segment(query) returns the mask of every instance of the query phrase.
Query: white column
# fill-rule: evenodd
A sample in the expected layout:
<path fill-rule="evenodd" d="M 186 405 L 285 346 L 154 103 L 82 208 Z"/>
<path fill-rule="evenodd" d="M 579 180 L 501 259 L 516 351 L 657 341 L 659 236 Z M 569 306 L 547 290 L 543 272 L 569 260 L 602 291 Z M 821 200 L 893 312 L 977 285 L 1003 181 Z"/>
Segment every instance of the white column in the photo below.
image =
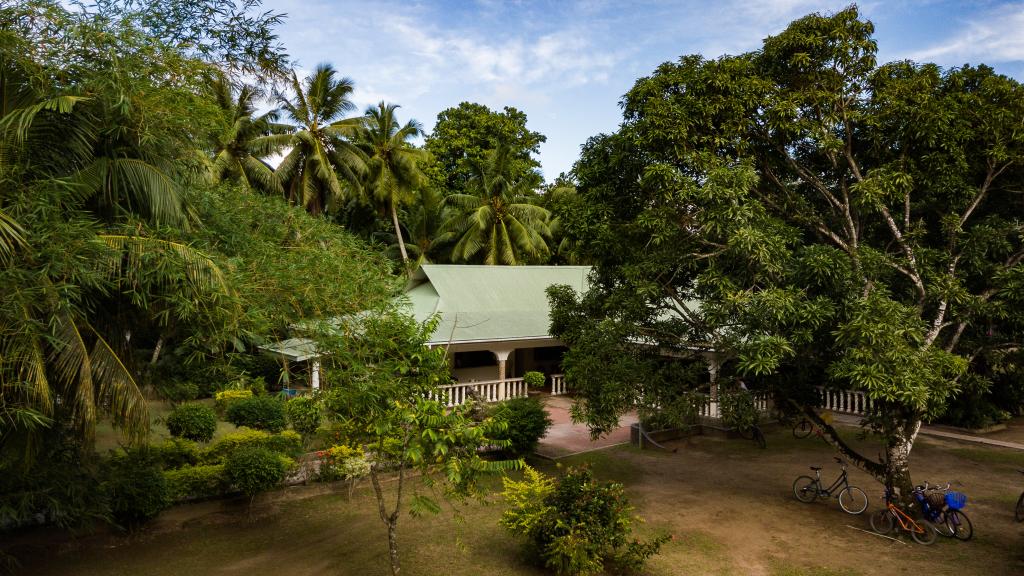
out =
<path fill-rule="evenodd" d="M 710 398 L 712 402 L 717 402 L 719 389 L 718 382 L 718 375 L 720 364 L 717 354 L 709 353 L 704 355 L 708 363 L 708 369 L 710 380 Z"/>
<path fill-rule="evenodd" d="M 320 363 L 318 359 L 312 360 L 311 375 L 311 386 L 314 391 L 319 390 L 320 386 Z"/>
<path fill-rule="evenodd" d="M 498 372 L 497 379 L 499 380 L 498 389 L 497 400 L 504 400 L 508 397 L 506 379 L 506 366 L 509 356 L 513 350 L 511 349 L 505 349 L 503 350 L 491 350 L 498 362 Z"/>

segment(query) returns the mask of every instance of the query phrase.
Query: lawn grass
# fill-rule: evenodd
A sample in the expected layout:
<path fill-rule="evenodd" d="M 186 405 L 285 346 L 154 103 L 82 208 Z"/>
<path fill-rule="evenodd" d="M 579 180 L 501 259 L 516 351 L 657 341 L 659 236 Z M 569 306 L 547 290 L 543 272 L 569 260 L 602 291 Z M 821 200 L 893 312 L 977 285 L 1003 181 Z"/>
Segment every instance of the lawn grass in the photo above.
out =
<path fill-rule="evenodd" d="M 678 453 L 641 451 L 627 445 L 571 457 L 556 463 L 538 458 L 530 464 L 551 475 L 571 465 L 590 465 L 598 479 L 622 481 L 639 517 L 633 528 L 639 538 L 668 533 L 675 535 L 648 564 L 647 576 L 743 576 L 754 573 L 776 576 L 860 576 L 919 573 L 934 576 L 961 576 L 968 573 L 995 576 L 1024 574 L 1024 558 L 1019 547 L 1021 529 L 1004 506 L 991 504 L 1019 475 L 996 456 L 983 456 L 965 465 L 960 449 L 934 445 L 921 448 L 919 470 L 923 478 L 953 470 L 981 496 L 970 511 L 977 537 L 969 543 L 941 540 L 932 547 L 917 546 L 904 537 L 902 544 L 867 533 L 867 518 L 843 514 L 833 500 L 804 504 L 793 500 L 790 483 L 809 464 L 822 463 L 829 478 L 838 470 L 823 442 L 793 439 L 787 429 L 768 433 L 768 450 L 757 449 L 751 442 L 714 437 L 697 437 L 675 443 Z M 250 517 L 245 500 L 209 502 L 173 508 L 148 529 L 130 537 L 98 537 L 61 544 L 49 542 L 21 549 L 25 575 L 42 576 L 181 575 L 388 575 L 386 533 L 371 490 L 364 483 L 349 501 L 344 487 L 309 486 L 280 490 L 258 499 Z M 415 518 L 403 514 L 398 530 L 403 572 L 406 576 L 465 575 L 531 576 L 549 573 L 534 565 L 522 544 L 497 525 L 503 509 L 500 477 L 485 482 L 485 500 L 445 504 L 442 514 Z M 852 470 L 851 477 L 872 495 L 872 511 L 878 502 L 865 474 Z"/>
<path fill-rule="evenodd" d="M 961 447 L 963 448 L 950 448 L 949 452 L 959 457 L 983 464 L 1000 465 L 1008 467 L 1020 468 L 1024 468 L 1024 452 L 1016 451 L 1011 449 L 989 448 Z"/>
<path fill-rule="evenodd" d="M 171 413 L 173 407 L 170 402 L 163 400 L 151 400 L 147 402 L 150 414 L 150 431 L 149 442 L 157 443 L 171 437 L 164 423 L 164 418 Z M 119 430 L 114 428 L 109 420 L 102 420 L 96 424 L 96 440 L 95 447 L 96 451 L 103 454 L 127 443 Z M 236 426 L 218 418 L 213 440 L 218 439 L 237 430 Z M 214 402 L 212 397 L 195 401 L 193 402 L 213 407 Z"/>

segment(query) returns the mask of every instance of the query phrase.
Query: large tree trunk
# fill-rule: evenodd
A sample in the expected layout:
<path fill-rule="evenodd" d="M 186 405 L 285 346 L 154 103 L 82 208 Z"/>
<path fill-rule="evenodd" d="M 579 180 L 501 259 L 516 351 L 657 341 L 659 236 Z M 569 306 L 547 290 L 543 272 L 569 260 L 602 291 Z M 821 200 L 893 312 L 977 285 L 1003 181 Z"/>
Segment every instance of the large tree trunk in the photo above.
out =
<path fill-rule="evenodd" d="M 821 419 L 813 407 L 805 406 L 803 412 L 816 426 L 822 429 L 825 439 L 853 464 L 868 473 L 885 486 L 891 486 L 898 492 L 900 499 L 907 499 L 913 488 L 909 464 L 909 458 L 915 440 L 921 426 L 921 419 L 915 416 L 903 419 L 895 428 L 885 431 L 884 460 L 880 462 L 865 456 L 842 440 L 835 428 Z"/>
<path fill-rule="evenodd" d="M 407 274 L 411 275 L 412 271 L 409 265 L 409 258 L 404 244 L 404 240 L 401 232 L 395 203 L 391 201 L 390 209 L 393 222 L 404 267 L 406 268 Z"/>
<path fill-rule="evenodd" d="M 886 484 L 891 486 L 898 491 L 901 499 L 907 500 L 913 488 L 910 472 L 909 459 L 914 442 L 921 426 L 921 422 L 918 418 L 904 421 L 887 439 L 886 445 L 885 480 Z"/>

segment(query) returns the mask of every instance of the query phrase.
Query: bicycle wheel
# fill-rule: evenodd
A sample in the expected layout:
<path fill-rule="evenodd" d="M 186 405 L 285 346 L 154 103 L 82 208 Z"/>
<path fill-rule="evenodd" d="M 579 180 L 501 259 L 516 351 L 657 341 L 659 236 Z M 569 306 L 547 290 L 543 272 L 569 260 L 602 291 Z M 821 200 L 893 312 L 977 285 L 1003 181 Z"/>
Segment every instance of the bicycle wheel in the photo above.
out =
<path fill-rule="evenodd" d="M 883 534 L 889 534 L 894 528 L 895 524 L 895 520 L 889 510 L 886 508 L 877 511 L 872 514 L 869 519 L 870 526 L 876 533 Z"/>
<path fill-rule="evenodd" d="M 793 493 L 798 500 L 805 503 L 810 503 L 817 499 L 818 495 L 818 486 L 816 480 L 808 476 L 804 475 L 797 478 L 793 484 Z"/>
<path fill-rule="evenodd" d="M 938 535 L 935 526 L 929 521 L 923 519 L 919 519 L 915 521 L 923 530 L 923 532 L 917 532 L 912 526 L 910 532 L 913 539 L 920 544 L 925 545 L 932 545 L 936 540 Z"/>
<path fill-rule="evenodd" d="M 954 531 L 951 524 L 948 522 L 949 518 L 949 510 L 941 513 L 937 520 L 932 524 L 936 527 L 936 531 L 940 536 L 947 537 L 954 537 Z"/>
<path fill-rule="evenodd" d="M 813 427 L 809 420 L 804 419 L 795 425 L 793 429 L 793 436 L 799 439 L 806 438 L 811 432 Z"/>
<path fill-rule="evenodd" d="M 865 492 L 856 486 L 848 485 L 839 493 L 838 497 L 839 503 L 842 509 L 849 514 L 858 515 L 864 512 L 868 506 L 868 497 Z"/>
<path fill-rule="evenodd" d="M 1024 492 L 1022 492 L 1017 502 L 1015 510 L 1015 519 L 1019 522 L 1024 522 Z"/>
<path fill-rule="evenodd" d="M 753 439 L 756 444 L 762 449 L 766 449 L 766 440 L 764 435 L 758 426 L 754 426 L 752 430 L 753 432 Z"/>
<path fill-rule="evenodd" d="M 969 541 L 973 536 L 973 524 L 964 512 L 957 510 L 949 510 L 946 515 L 946 526 L 951 535 L 962 541 Z"/>

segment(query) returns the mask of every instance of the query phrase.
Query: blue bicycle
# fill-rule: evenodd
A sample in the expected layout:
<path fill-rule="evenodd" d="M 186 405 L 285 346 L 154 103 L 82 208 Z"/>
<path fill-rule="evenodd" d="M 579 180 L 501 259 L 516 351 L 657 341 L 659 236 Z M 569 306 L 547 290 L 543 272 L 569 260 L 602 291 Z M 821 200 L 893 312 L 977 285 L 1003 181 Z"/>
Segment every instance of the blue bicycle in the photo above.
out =
<path fill-rule="evenodd" d="M 973 526 L 971 520 L 962 510 L 966 503 L 968 497 L 961 492 L 950 491 L 950 483 L 945 486 L 933 486 L 927 482 L 914 488 L 913 496 L 920 506 L 925 518 L 934 524 L 937 532 L 941 535 L 947 537 L 954 537 L 963 541 L 969 541 L 973 536 Z"/>

